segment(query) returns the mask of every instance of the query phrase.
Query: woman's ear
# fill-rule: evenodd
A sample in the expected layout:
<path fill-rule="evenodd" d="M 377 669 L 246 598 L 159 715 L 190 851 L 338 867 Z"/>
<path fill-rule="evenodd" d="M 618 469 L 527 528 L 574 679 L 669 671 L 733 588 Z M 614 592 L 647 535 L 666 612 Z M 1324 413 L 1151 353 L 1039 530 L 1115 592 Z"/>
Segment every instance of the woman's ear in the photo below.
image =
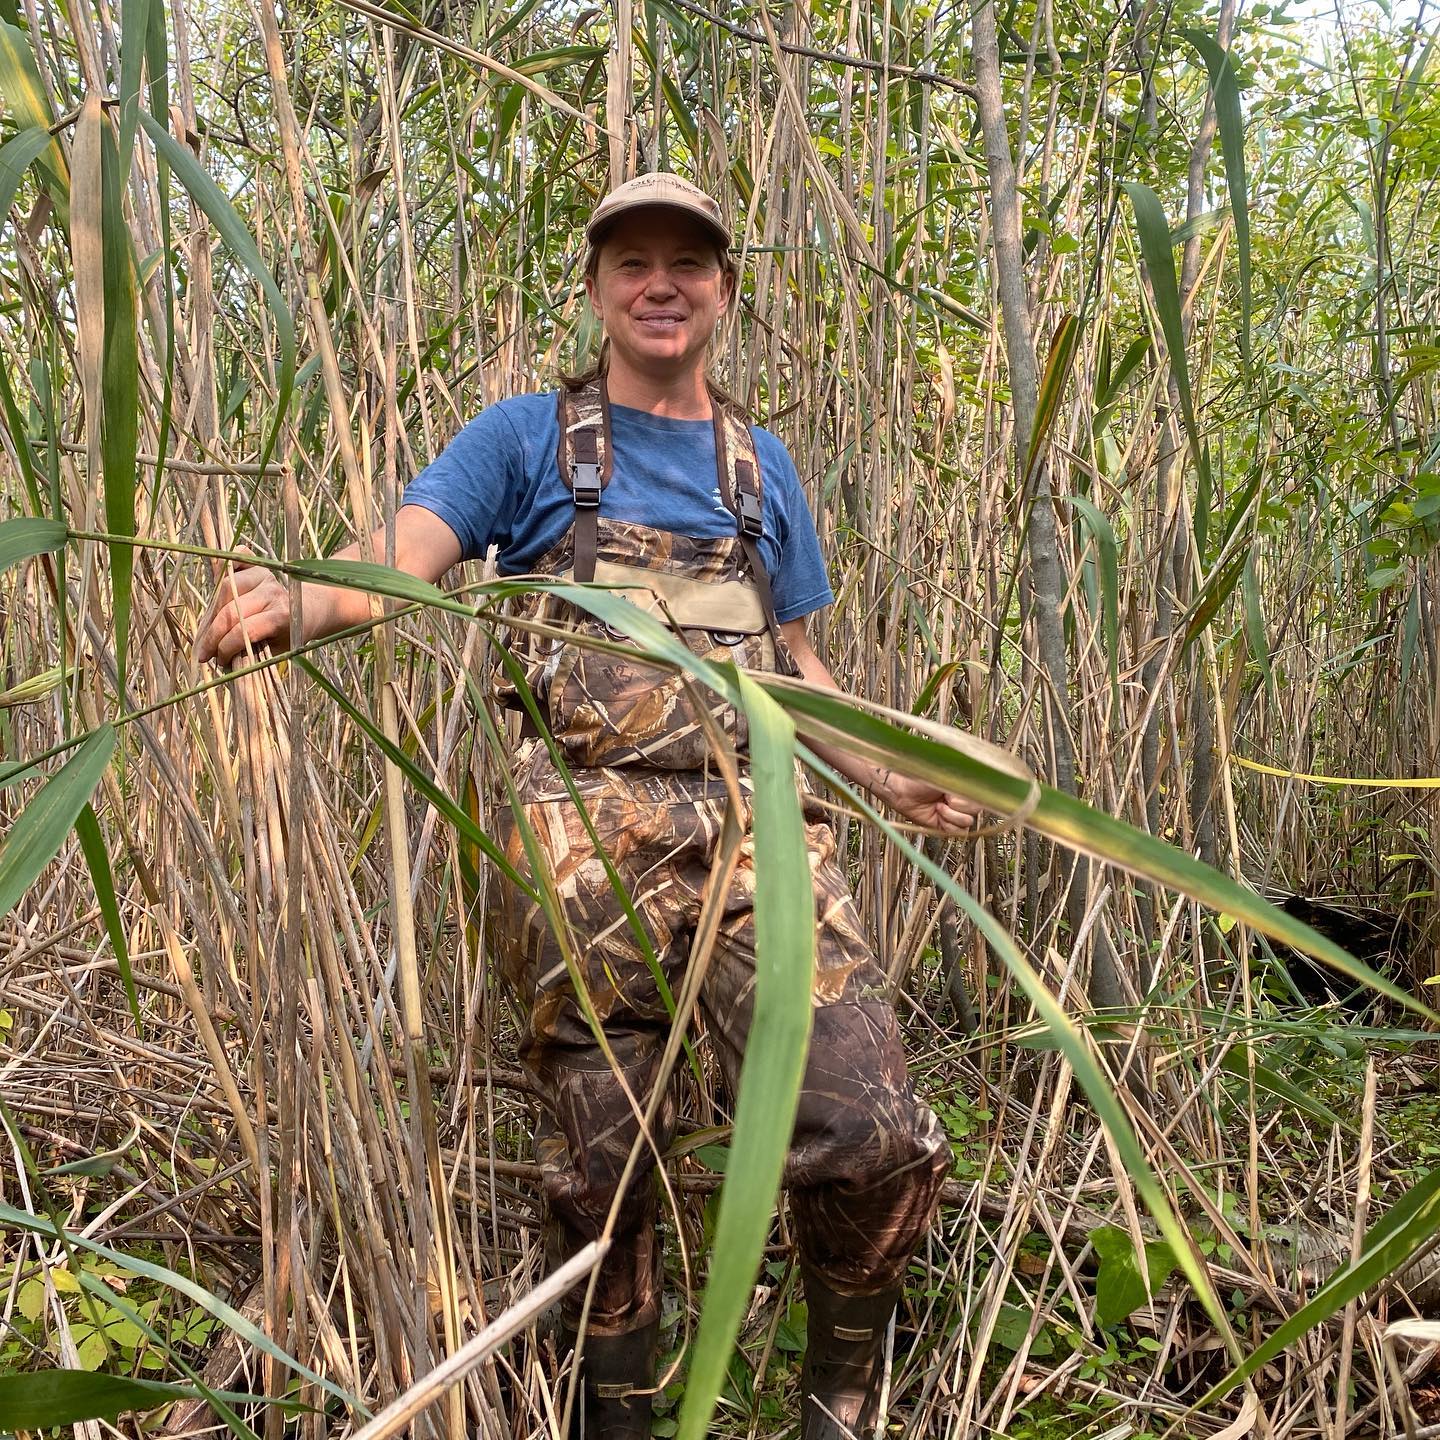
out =
<path fill-rule="evenodd" d="M 603 311 L 598 296 L 598 288 L 593 274 L 587 272 L 584 277 L 584 284 L 591 308 L 597 319 L 603 320 Z"/>
<path fill-rule="evenodd" d="M 727 267 L 722 270 L 722 283 L 718 317 L 723 317 L 728 311 L 735 294 L 736 284 L 736 276 L 733 270 Z"/>

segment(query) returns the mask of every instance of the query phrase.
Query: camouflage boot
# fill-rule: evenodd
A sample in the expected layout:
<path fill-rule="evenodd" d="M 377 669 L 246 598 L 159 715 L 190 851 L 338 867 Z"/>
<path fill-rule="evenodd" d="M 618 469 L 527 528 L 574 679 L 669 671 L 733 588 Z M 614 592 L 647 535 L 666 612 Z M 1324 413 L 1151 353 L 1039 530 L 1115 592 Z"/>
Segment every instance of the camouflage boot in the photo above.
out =
<path fill-rule="evenodd" d="M 649 1393 L 655 1382 L 659 1325 L 658 1319 L 635 1331 L 613 1336 L 588 1334 L 580 1360 L 582 1380 L 570 1428 L 571 1440 L 650 1440 L 653 1394 Z M 575 1333 L 566 1329 L 562 1335 L 573 1352 L 576 1341 Z"/>
<path fill-rule="evenodd" d="M 879 1417 L 886 1329 L 900 1296 L 898 1286 L 873 1296 L 850 1297 L 836 1293 L 808 1268 L 801 1266 L 808 1309 L 808 1341 L 802 1369 L 801 1402 L 801 1440 L 871 1440 Z"/>

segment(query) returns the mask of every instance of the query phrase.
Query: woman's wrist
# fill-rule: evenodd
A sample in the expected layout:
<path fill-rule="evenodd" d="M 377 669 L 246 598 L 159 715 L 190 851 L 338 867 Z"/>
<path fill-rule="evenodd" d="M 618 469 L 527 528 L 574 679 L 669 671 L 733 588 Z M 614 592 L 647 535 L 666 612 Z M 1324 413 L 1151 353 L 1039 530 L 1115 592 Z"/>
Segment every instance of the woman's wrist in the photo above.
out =
<path fill-rule="evenodd" d="M 866 787 L 875 798 L 887 804 L 893 804 L 896 774 L 890 767 L 875 766 Z"/>

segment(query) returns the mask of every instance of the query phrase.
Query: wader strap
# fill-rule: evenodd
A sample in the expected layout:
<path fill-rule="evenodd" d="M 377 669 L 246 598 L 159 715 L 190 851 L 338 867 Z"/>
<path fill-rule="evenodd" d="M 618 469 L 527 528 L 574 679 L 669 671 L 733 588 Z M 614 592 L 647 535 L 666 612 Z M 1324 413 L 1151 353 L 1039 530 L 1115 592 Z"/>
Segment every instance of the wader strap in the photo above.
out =
<path fill-rule="evenodd" d="M 717 470 L 722 501 L 736 519 L 739 539 L 761 601 L 767 628 L 779 654 L 781 638 L 773 603 L 768 574 L 757 543 L 764 535 L 763 493 L 759 476 L 758 458 L 737 455 L 734 464 L 735 483 L 732 491 L 727 428 L 728 408 L 718 395 L 712 394 Z M 747 444 L 745 448 L 753 455 L 753 447 Z M 743 425 L 743 420 L 736 416 L 737 423 Z"/>
<path fill-rule="evenodd" d="M 611 476 L 613 454 L 608 396 L 603 376 L 597 386 L 578 390 L 560 389 L 558 400 L 559 442 L 557 460 L 559 473 L 571 490 L 575 508 L 573 571 L 575 580 L 586 584 L 594 579 L 598 537 L 598 518 L 601 495 Z"/>

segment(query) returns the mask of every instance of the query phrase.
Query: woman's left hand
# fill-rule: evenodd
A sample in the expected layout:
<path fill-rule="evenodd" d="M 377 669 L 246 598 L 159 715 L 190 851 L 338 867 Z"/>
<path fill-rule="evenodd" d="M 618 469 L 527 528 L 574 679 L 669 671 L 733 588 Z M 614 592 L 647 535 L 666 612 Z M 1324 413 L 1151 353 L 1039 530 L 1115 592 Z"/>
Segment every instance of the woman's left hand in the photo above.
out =
<path fill-rule="evenodd" d="M 947 834 L 963 834 L 976 826 L 980 812 L 980 806 L 954 793 L 945 791 L 929 783 L 891 772 L 880 789 L 881 798 L 904 817 L 918 825 Z"/>

